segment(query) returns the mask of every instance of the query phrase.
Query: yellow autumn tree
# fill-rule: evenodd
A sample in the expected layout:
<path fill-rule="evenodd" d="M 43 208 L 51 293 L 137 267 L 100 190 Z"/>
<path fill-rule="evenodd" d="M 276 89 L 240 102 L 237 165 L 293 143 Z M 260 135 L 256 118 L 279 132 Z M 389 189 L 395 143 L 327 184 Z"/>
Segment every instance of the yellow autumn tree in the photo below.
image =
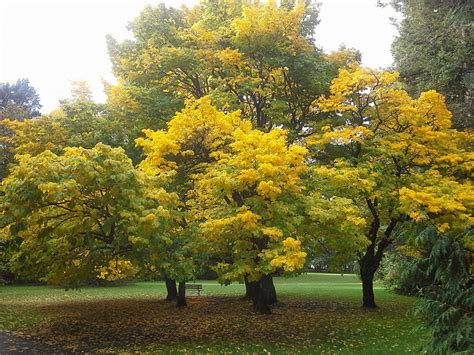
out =
<path fill-rule="evenodd" d="M 312 172 L 315 188 L 311 198 L 310 215 L 315 223 L 324 223 L 337 215 L 348 217 L 332 219 L 332 230 L 337 229 L 336 235 L 358 243 L 360 250 L 358 257 L 363 285 L 363 307 L 376 307 L 373 291 L 373 278 L 387 247 L 393 243 L 404 224 L 411 221 L 434 223 L 439 233 L 456 233 L 472 226 L 473 221 L 474 191 L 469 177 L 472 171 L 473 153 L 467 149 L 470 135 L 451 129 L 451 113 L 447 110 L 443 96 L 433 91 L 424 92 L 416 99 L 410 97 L 397 81 L 398 72 L 378 71 L 352 64 L 346 69 L 341 69 L 337 78 L 333 80 L 330 95 L 314 102 L 314 109 L 329 116 L 315 128 L 321 132 L 307 139 L 307 144 L 313 151 L 315 162 Z M 326 242 L 338 244 L 332 238 L 332 232 L 322 236 Z"/>
<path fill-rule="evenodd" d="M 270 276 L 277 268 L 291 273 L 298 270 L 304 265 L 305 256 L 296 232 L 296 226 L 299 220 L 295 210 L 285 205 L 302 194 L 300 175 L 305 171 L 304 160 L 305 148 L 294 145 L 286 147 L 286 132 L 277 129 L 267 133 L 252 129 L 251 122 L 240 119 L 240 112 L 226 113 L 216 110 L 207 96 L 199 100 L 188 102 L 185 108 L 170 121 L 166 131 L 145 131 L 145 138 L 137 139 L 137 144 L 144 148 L 145 158 L 139 166 L 149 174 L 168 178 L 172 181 L 174 190 L 180 197 L 181 220 L 180 230 L 176 232 L 176 241 L 182 240 L 180 251 L 189 250 L 188 257 L 192 258 L 194 249 L 203 250 L 221 260 L 214 267 L 223 283 L 247 279 L 259 287 L 259 311 L 269 311 L 268 285 L 273 287 Z M 194 275 L 188 274 L 179 275 L 181 283 Z"/>
<path fill-rule="evenodd" d="M 286 141 L 287 136 L 284 130 L 274 129 L 267 133 L 248 128 L 235 130 L 228 154 L 221 155 L 218 160 L 206 173 L 201 175 L 196 190 L 197 209 L 202 208 L 201 216 L 204 221 L 201 225 L 203 235 L 211 252 L 220 256 L 221 261 L 215 267 L 220 279 L 224 283 L 246 279 L 248 295 L 253 299 L 255 309 L 263 313 L 271 312 L 269 306 L 277 301 L 271 275 L 279 269 L 286 273 L 293 273 L 302 269 L 306 258 L 299 239 L 298 227 L 301 222 L 299 210 L 304 190 L 301 177 L 306 171 L 305 159 L 306 149 L 298 145 L 287 146 Z"/>
<path fill-rule="evenodd" d="M 113 92 L 118 91 L 115 95 L 119 97 L 116 101 L 112 101 L 109 105 L 99 104 L 92 101 L 90 90 L 85 82 L 78 82 L 72 84 L 71 93 L 71 98 L 61 100 L 59 107 L 47 115 L 43 115 L 32 119 L 16 120 L 7 119 L 0 121 L 11 133 L 0 137 L 0 144 L 4 144 L 10 155 L 23 154 L 37 155 L 48 150 L 57 154 L 62 154 L 65 147 L 73 147 L 93 148 L 96 144 L 101 143 L 115 147 L 122 146 L 129 154 L 134 152 L 128 146 L 130 141 L 137 136 L 129 137 L 132 131 L 131 124 L 125 125 L 123 115 L 120 115 L 116 108 L 119 100 L 125 108 L 121 107 L 128 113 L 133 109 L 133 102 L 123 102 L 125 95 L 118 88 Z"/>
<path fill-rule="evenodd" d="M 29 119 L 21 121 L 11 120 L 3 120 L 2 124 L 10 129 L 13 134 L 9 136 L 0 137 L 0 141 L 8 146 L 13 154 L 27 154 L 36 155 L 46 150 L 49 150 L 56 153 L 60 153 L 67 145 L 68 136 L 66 130 L 61 124 L 60 118 L 52 116 L 42 116 L 35 119 Z"/>
<path fill-rule="evenodd" d="M 166 278 L 168 290 L 168 298 L 172 299 L 176 289 L 176 280 L 180 283 L 176 295 L 178 306 L 185 306 L 185 281 L 194 278 L 200 266 L 195 255 L 201 250 L 200 243 L 197 233 L 198 226 L 194 218 L 193 205 L 191 201 L 191 194 L 195 187 L 197 176 L 204 171 L 222 155 L 226 153 L 228 145 L 232 139 L 232 132 L 239 126 L 251 126 L 239 119 L 239 111 L 227 114 L 218 111 L 211 103 L 210 99 L 206 97 L 196 101 L 189 101 L 184 109 L 176 114 L 168 123 L 166 130 L 144 130 L 145 137 L 137 139 L 136 143 L 143 148 L 145 158 L 140 164 L 140 169 L 151 175 L 161 177 L 169 181 L 171 188 L 179 197 L 180 222 L 174 231 L 173 246 L 170 246 L 166 264 L 157 265 Z M 165 258 L 157 257 L 158 261 Z"/>

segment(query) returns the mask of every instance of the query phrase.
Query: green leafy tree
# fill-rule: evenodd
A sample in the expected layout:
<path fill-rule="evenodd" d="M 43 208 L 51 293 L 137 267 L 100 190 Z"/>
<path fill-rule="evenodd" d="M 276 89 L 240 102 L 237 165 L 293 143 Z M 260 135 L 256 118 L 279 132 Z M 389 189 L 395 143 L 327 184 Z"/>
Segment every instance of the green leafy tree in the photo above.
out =
<path fill-rule="evenodd" d="M 18 79 L 16 83 L 12 84 L 8 83 L 0 83 L 0 119 L 7 118 L 18 120 L 35 117 L 40 115 L 40 110 L 41 106 L 39 96 L 34 88 L 30 84 L 28 79 Z"/>
<path fill-rule="evenodd" d="M 139 159 L 140 154 L 130 141 L 134 137 L 130 137 L 126 127 L 122 123 L 119 118 L 114 116 L 108 109 L 107 105 L 95 103 L 92 99 L 92 94 L 86 82 L 72 82 L 71 97 L 60 101 L 60 106 L 49 114 L 40 116 L 34 119 L 26 119 L 21 121 L 8 119 L 3 121 L 3 125 L 12 133 L 8 136 L 0 137 L 0 141 L 7 147 L 10 155 L 25 154 L 36 155 L 48 150 L 61 155 L 65 147 L 74 147 L 92 148 L 98 143 L 107 144 L 114 147 L 123 147 L 129 156 L 135 161 Z"/>
<path fill-rule="evenodd" d="M 472 316 L 474 301 L 473 254 L 474 239 L 471 231 L 462 233 L 445 235 L 441 234 L 431 225 L 411 223 L 404 232 L 404 240 L 400 240 L 398 247 L 390 253 L 388 259 L 383 262 L 383 268 L 382 281 L 397 293 L 423 297 L 416 307 L 416 314 L 423 320 L 423 325 L 432 335 L 425 349 L 428 353 L 438 354 L 455 353 L 461 353 L 469 350 L 473 345 L 473 337 Z"/>
<path fill-rule="evenodd" d="M 472 324 L 472 314 L 474 310 L 474 279 L 472 274 L 473 238 L 472 234 L 465 233 L 455 236 L 439 236 L 433 227 L 424 232 L 424 242 L 428 247 L 425 251 L 425 256 L 416 262 L 412 269 L 418 268 L 429 283 L 420 289 L 419 295 L 423 296 L 425 300 L 419 304 L 416 311 L 423 321 L 425 327 L 431 332 L 432 337 L 426 349 L 429 353 L 440 354 L 469 351 L 474 345 L 474 328 Z"/>
<path fill-rule="evenodd" d="M 179 32 L 186 24 L 183 11 L 160 4 L 155 7 L 148 6 L 144 8 L 139 17 L 130 23 L 129 28 L 135 38 L 119 44 L 112 36 L 107 36 L 107 45 L 115 76 L 120 80 L 117 86 L 109 85 L 107 89 L 108 101 L 112 111 L 116 114 L 122 114 L 127 126 L 132 127 L 132 131 L 137 137 L 143 129 L 163 129 L 166 125 L 166 121 L 170 119 L 176 111 L 183 107 L 184 101 L 179 88 L 183 84 L 179 84 L 179 79 L 171 80 L 171 78 L 183 76 L 182 81 L 189 71 L 194 70 L 191 76 L 203 69 L 199 67 L 193 68 L 197 64 L 192 61 L 193 53 L 178 53 L 174 50 L 181 47 L 182 39 Z M 164 49 L 160 53 L 157 49 Z"/>
<path fill-rule="evenodd" d="M 93 101 L 92 97 L 92 93 L 87 83 L 82 81 L 72 82 L 71 91 L 71 97 L 60 101 L 59 108 L 50 115 L 60 123 L 61 127 L 65 130 L 67 138 L 67 146 L 91 148 L 98 143 L 103 143 L 115 147 L 120 147 L 124 149 L 129 157 L 136 163 L 140 158 L 140 154 L 134 145 L 133 140 L 136 136 L 134 128 L 123 118 L 123 111 L 128 112 L 124 106 L 133 105 L 125 100 L 120 100 L 120 110 L 122 114 L 118 113 L 117 106 L 109 102 L 106 104 L 100 104 Z"/>
<path fill-rule="evenodd" d="M 284 1 L 278 6 L 274 0 L 264 3 L 237 1 L 203 1 L 197 6 L 190 9 L 175 10 L 161 5 L 157 7 L 147 7 L 130 26 L 135 38 L 119 44 L 109 37 L 109 50 L 114 66 L 114 71 L 143 110 L 148 110 L 158 121 L 171 117 L 168 112 L 173 112 L 182 105 L 186 98 L 200 98 L 209 94 L 219 109 L 226 110 L 241 109 L 245 117 L 250 118 L 255 127 L 268 130 L 277 125 L 282 125 L 290 130 L 289 139 L 294 140 L 309 127 L 308 122 L 316 119 L 314 111 L 310 109 L 312 101 L 327 89 L 330 80 L 335 74 L 335 68 L 326 61 L 321 51 L 313 45 L 313 34 L 317 21 L 318 7 L 309 1 Z M 156 109 L 150 111 L 154 101 Z"/>
<path fill-rule="evenodd" d="M 472 26 L 472 20 L 474 16 L 474 6 L 472 1 L 466 0 L 408 0 L 400 1 L 391 1 L 392 6 L 404 17 L 397 25 L 400 34 L 393 43 L 392 50 L 397 70 L 400 72 L 402 81 L 407 84 L 408 89 L 411 94 L 417 96 L 423 91 L 434 89 L 445 95 L 449 109 L 453 112 L 453 125 L 457 128 L 473 128 L 474 94 L 473 58 L 474 54 L 474 32 Z"/>

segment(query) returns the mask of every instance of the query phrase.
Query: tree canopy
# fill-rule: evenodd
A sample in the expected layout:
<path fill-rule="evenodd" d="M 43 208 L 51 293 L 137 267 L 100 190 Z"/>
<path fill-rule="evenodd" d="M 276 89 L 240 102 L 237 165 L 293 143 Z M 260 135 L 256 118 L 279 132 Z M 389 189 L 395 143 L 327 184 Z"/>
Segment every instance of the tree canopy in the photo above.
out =
<path fill-rule="evenodd" d="M 467 149 L 470 135 L 451 129 L 451 113 L 447 110 L 443 96 L 432 90 L 422 93 L 418 99 L 412 99 L 397 81 L 398 73 L 368 69 L 353 63 L 348 69 L 341 69 L 337 78 L 333 80 L 329 96 L 318 99 L 314 104 L 314 109 L 328 113 L 328 119 L 319 122 L 318 133 L 307 139 L 317 162 L 312 169 L 315 188 L 310 216 L 315 222 L 325 225 L 330 221 L 331 234 L 339 227 L 342 235 L 359 240 L 362 234 L 368 239 L 368 247 L 358 255 L 364 287 L 364 306 L 374 307 L 372 280 L 386 249 L 396 238 L 398 228 L 409 220 L 428 221 L 434 224 L 440 233 L 463 230 L 472 226 L 473 188 L 469 177 L 472 172 L 472 152 Z M 343 215 L 347 218 L 336 218 Z"/>
<path fill-rule="evenodd" d="M 18 79 L 16 83 L 12 84 L 8 83 L 0 83 L 0 121 L 7 118 L 11 120 L 16 120 L 21 121 L 27 118 L 31 118 L 40 115 L 39 110 L 41 107 L 39 96 L 36 91 L 29 83 L 28 79 Z M 8 173 L 8 165 L 14 161 L 14 157 L 10 149 L 11 147 L 4 140 L 13 134 L 10 129 L 0 123 L 0 182 Z"/>
<path fill-rule="evenodd" d="M 99 144 L 92 149 L 76 148 L 67 148 L 62 156 L 46 151 L 36 156 L 24 155 L 18 157 L 19 163 L 13 169 L 8 178 L 3 181 L 0 220 L 0 233 L 19 240 L 18 249 L 14 251 L 11 263 L 15 272 L 26 277 L 75 288 L 86 281 L 109 277 L 111 273 L 117 278 L 134 264 L 138 265 L 144 262 L 137 256 L 145 254 L 150 242 L 159 236 L 162 247 L 166 245 L 165 236 L 168 226 L 172 224 L 173 195 L 166 192 L 155 181 L 133 167 L 131 161 L 122 150 Z"/>
<path fill-rule="evenodd" d="M 222 282 L 241 281 L 245 278 L 256 283 L 279 268 L 292 272 L 302 268 L 306 255 L 300 248 L 301 242 L 297 240 L 296 226 L 298 219 L 294 210 L 287 206 L 290 200 L 301 194 L 303 189 L 300 176 L 305 170 L 304 158 L 306 150 L 298 145 L 286 147 L 286 133 L 278 129 L 265 133 L 252 129 L 250 121 L 241 120 L 239 111 L 226 114 L 212 106 L 209 98 L 205 97 L 190 103 L 169 122 L 167 131 L 145 131 L 146 137 L 136 141 L 144 147 L 146 156 L 140 166 L 152 175 L 172 177 L 174 189 L 180 197 L 183 219 L 181 223 L 183 233 L 189 236 L 189 230 L 194 231 L 194 240 L 185 237 L 184 242 L 204 246 L 207 252 L 218 257 L 219 261 L 214 267 Z M 204 240 L 198 240 L 201 233 Z"/>
<path fill-rule="evenodd" d="M 130 26 L 135 39 L 119 43 L 109 37 L 109 50 L 116 74 L 123 82 L 124 88 L 151 117 L 156 117 L 155 127 L 179 108 L 187 98 L 199 98 L 209 94 L 218 108 L 228 110 L 241 109 L 244 116 L 252 121 L 255 127 L 267 129 L 279 124 L 289 128 L 292 139 L 302 133 L 308 121 L 315 120 L 309 108 L 312 101 L 326 90 L 331 77 L 335 74 L 335 66 L 326 61 L 321 50 L 313 46 L 312 37 L 317 21 L 318 7 L 309 1 L 286 1 L 278 5 L 273 0 L 265 3 L 245 1 L 203 2 L 193 8 L 179 10 L 162 5 L 146 8 Z"/>
<path fill-rule="evenodd" d="M 18 120 L 35 117 L 40 115 L 39 109 L 41 108 L 40 99 L 38 94 L 34 88 L 30 84 L 28 79 L 18 79 L 15 84 L 5 83 L 0 83 L 0 119 L 7 118 Z"/>

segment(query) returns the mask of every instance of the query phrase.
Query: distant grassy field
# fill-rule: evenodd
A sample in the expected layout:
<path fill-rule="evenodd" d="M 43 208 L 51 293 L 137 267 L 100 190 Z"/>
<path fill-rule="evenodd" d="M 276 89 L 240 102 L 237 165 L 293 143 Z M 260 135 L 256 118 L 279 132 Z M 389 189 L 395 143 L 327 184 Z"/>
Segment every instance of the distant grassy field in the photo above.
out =
<path fill-rule="evenodd" d="M 410 352 L 418 352 L 427 340 L 427 335 L 416 329 L 418 322 L 411 313 L 418 299 L 396 295 L 377 285 L 376 296 L 380 308 L 376 310 L 365 310 L 360 307 L 361 287 L 356 275 L 317 274 L 308 274 L 293 278 L 276 278 L 275 282 L 280 303 L 268 317 L 253 313 L 249 301 L 242 300 L 244 285 L 221 286 L 213 281 L 199 281 L 204 286 L 204 297 L 188 297 L 188 308 L 176 309 L 173 304 L 164 301 L 165 288 L 162 282 L 141 282 L 124 286 L 85 288 L 78 291 L 70 291 L 44 286 L 0 286 L 0 329 L 12 330 L 19 334 L 29 334 L 38 337 L 47 343 L 54 344 L 70 349 L 79 349 L 97 352 L 151 352 L 204 353 L 208 352 L 271 353 L 299 352 L 303 353 L 374 354 L 402 354 Z"/>

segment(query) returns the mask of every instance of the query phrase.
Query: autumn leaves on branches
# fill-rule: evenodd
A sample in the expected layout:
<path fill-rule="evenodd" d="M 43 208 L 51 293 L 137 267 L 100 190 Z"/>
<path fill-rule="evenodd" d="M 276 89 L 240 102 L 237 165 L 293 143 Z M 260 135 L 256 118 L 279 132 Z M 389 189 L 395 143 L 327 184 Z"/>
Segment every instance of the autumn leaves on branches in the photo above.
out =
<path fill-rule="evenodd" d="M 290 202 L 300 200 L 303 190 L 301 176 L 306 172 L 305 159 L 306 149 L 296 145 L 286 146 L 286 133 L 278 128 L 266 133 L 252 128 L 250 121 L 242 120 L 239 112 L 224 114 L 212 106 L 209 98 L 204 98 L 191 103 L 170 121 L 168 131 L 145 131 L 146 138 L 137 139 L 137 143 L 144 147 L 145 158 L 139 167 L 151 175 L 167 177 L 180 199 L 179 209 L 181 213 L 178 228 L 175 235 L 189 235 L 182 238 L 184 245 L 190 243 L 204 252 L 214 256 L 218 261 L 214 267 L 222 283 L 246 280 L 257 283 L 254 305 L 262 312 L 269 312 L 266 290 L 259 282 L 281 268 L 289 272 L 300 270 L 304 265 L 306 253 L 302 251 L 296 224 L 290 221 L 297 218 Z"/>
<path fill-rule="evenodd" d="M 311 115 L 318 117 L 303 129 L 309 136 L 290 144 L 287 131 L 279 128 L 254 128 L 252 120 L 239 112 L 216 108 L 209 97 L 188 100 L 184 108 L 171 119 L 164 130 L 144 130 L 144 136 L 135 141 L 145 154 L 136 168 L 122 149 L 99 144 L 92 149 L 72 148 L 52 152 L 28 141 L 12 138 L 19 161 L 2 185 L 0 224 L 2 238 L 14 240 L 12 266 L 21 275 L 73 287 L 95 278 L 114 279 L 142 273 L 155 273 L 165 277 L 171 300 L 177 297 L 178 305 L 185 305 L 184 282 L 194 279 L 209 265 L 216 273 L 221 283 L 245 282 L 256 311 L 267 314 L 277 299 L 271 276 L 276 273 L 291 274 L 303 271 L 308 255 L 330 250 L 336 266 L 355 259 L 359 262 L 363 284 L 363 306 L 374 308 L 373 277 L 387 248 L 396 242 L 406 225 L 414 223 L 429 223 L 435 225 L 439 233 L 454 235 L 472 226 L 473 190 L 469 179 L 472 168 L 472 153 L 467 150 L 470 135 L 449 128 L 451 117 L 442 96 L 433 91 L 424 92 L 418 99 L 411 98 L 397 81 L 397 73 L 372 70 L 353 64 L 339 70 L 339 76 L 332 81 L 329 95 L 319 98 L 310 105 Z M 39 126 L 39 120 L 8 124 L 19 138 Z M 58 120 L 55 129 L 63 129 Z"/>
<path fill-rule="evenodd" d="M 471 181 L 473 153 L 468 150 L 471 135 L 451 129 L 451 113 L 447 110 L 443 96 L 432 90 L 422 93 L 418 99 L 412 99 L 397 81 L 398 73 L 371 70 L 353 64 L 346 69 L 341 69 L 338 76 L 332 83 L 329 96 L 320 98 L 316 103 L 316 109 L 328 116 L 318 123 L 315 134 L 307 139 L 307 144 L 314 149 L 314 156 L 322 161 L 312 169 L 315 185 L 314 206 L 310 213 L 314 220 L 326 223 L 332 217 L 331 230 L 338 229 L 346 236 L 342 240 L 353 239 L 359 246 L 362 235 L 367 247 L 357 252 L 363 286 L 363 306 L 376 307 L 372 286 L 374 275 L 387 248 L 397 240 L 400 233 L 410 223 L 429 223 L 435 225 L 439 233 L 446 233 L 454 236 L 467 230 L 472 226 L 473 190 Z M 332 216 L 342 214 L 347 216 L 336 220 Z M 324 237 L 331 240 L 331 234 Z"/>

